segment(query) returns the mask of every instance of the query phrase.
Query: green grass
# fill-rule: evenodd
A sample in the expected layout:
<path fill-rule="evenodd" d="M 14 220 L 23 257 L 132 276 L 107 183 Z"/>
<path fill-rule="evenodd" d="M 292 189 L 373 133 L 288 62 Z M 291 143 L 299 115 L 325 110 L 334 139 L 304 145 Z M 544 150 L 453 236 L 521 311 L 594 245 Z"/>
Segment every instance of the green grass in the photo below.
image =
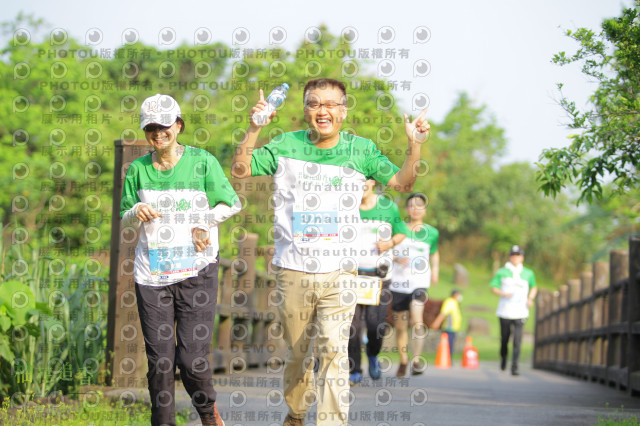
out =
<path fill-rule="evenodd" d="M 148 425 L 150 421 L 150 408 L 145 404 L 136 403 L 126 406 L 122 404 L 102 397 L 97 402 L 72 400 L 53 404 L 39 404 L 27 406 L 23 408 L 11 407 L 8 399 L 5 400 L 0 411 L 0 424 L 9 424 L 17 426 L 27 425 L 46 426 L 54 424 L 63 424 L 67 426 L 83 426 L 89 424 L 98 424 L 107 426 L 126 425 Z"/>
<path fill-rule="evenodd" d="M 146 426 L 150 424 L 151 409 L 149 405 L 141 402 L 126 404 L 121 400 L 106 398 L 98 391 L 94 396 L 80 400 L 65 398 L 61 401 L 50 401 L 40 404 L 31 404 L 24 407 L 11 406 L 9 398 L 5 399 L 0 410 L 0 424 L 16 426 L 48 426 L 53 425 L 76 426 L 96 425 L 107 426 L 118 426 L 122 425 L 137 426 Z M 182 425 L 192 420 L 189 410 L 176 413 L 176 425 Z"/>
<path fill-rule="evenodd" d="M 493 275 L 486 267 L 470 264 L 464 264 L 469 274 L 469 287 L 454 286 L 453 281 L 453 266 L 443 265 L 440 271 L 440 282 L 429 289 L 429 297 L 441 300 L 450 296 L 451 291 L 455 288 L 459 289 L 463 295 L 461 306 L 463 320 L 462 331 L 467 332 L 470 317 L 481 318 L 488 322 L 490 332 L 489 336 L 477 335 L 471 335 L 474 345 L 478 350 L 480 361 L 499 361 L 500 336 L 499 323 L 495 313 L 499 298 L 490 291 L 489 283 Z M 521 364 L 530 362 L 533 351 L 533 343 L 525 337 L 522 342 L 520 360 Z M 535 309 L 530 309 L 530 319 L 526 323 L 524 329 L 525 335 L 533 335 L 535 327 Z M 457 341 L 456 345 L 460 350 L 464 345 L 464 341 Z M 458 351 L 454 356 L 454 360 L 462 358 Z M 435 359 L 435 354 L 425 354 L 428 360 L 430 355 Z"/>
<path fill-rule="evenodd" d="M 598 414 L 598 422 L 593 426 L 640 426 L 640 422 L 636 416 L 625 416 L 623 412 L 624 408 L 623 406 L 620 410 L 616 409 L 615 414 L 610 417 L 605 418 Z"/>
<path fill-rule="evenodd" d="M 599 421 L 594 426 L 639 426 L 640 424 L 638 421 L 637 417 L 622 418 L 616 419 L 605 419 L 600 417 Z"/>

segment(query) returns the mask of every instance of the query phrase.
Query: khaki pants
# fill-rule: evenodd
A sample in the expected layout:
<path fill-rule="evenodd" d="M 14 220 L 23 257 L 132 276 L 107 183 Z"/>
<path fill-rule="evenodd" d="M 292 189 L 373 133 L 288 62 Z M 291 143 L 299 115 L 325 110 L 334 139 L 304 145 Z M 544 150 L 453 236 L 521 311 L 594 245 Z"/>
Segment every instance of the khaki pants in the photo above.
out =
<path fill-rule="evenodd" d="M 317 425 L 347 425 L 349 402 L 349 373 L 348 350 L 349 332 L 356 303 L 356 296 L 353 289 L 355 275 L 342 271 L 318 274 L 312 274 L 286 269 L 277 272 L 277 286 L 282 298 L 278 308 L 288 349 L 284 373 L 284 392 L 290 416 L 303 419 L 311 404 L 317 401 Z M 317 380 L 317 392 L 314 385 L 314 353 L 319 359 L 319 368 Z M 314 352 L 314 340 L 317 346 Z"/>

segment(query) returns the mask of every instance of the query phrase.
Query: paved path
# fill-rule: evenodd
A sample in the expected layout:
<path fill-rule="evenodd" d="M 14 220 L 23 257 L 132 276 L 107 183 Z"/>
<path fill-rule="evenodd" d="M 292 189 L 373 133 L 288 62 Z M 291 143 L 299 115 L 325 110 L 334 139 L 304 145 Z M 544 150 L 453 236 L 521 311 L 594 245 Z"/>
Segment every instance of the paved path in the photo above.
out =
<path fill-rule="evenodd" d="M 514 377 L 507 372 L 500 372 L 497 363 L 486 362 L 477 370 L 468 370 L 457 367 L 447 370 L 430 369 L 423 375 L 401 380 L 394 378 L 395 367 L 384 374 L 381 380 L 373 382 L 366 377 L 362 384 L 352 388 L 353 398 L 350 414 L 350 424 L 354 426 L 443 425 L 595 425 L 599 416 L 606 418 L 620 415 L 640 418 L 640 398 L 632 398 L 625 393 L 598 383 L 593 383 L 563 375 L 523 367 L 520 376 Z M 287 410 L 282 397 L 281 371 L 250 370 L 241 374 L 215 376 L 219 408 L 227 426 L 280 426 Z M 315 409 L 308 414 L 307 425 L 315 425 Z M 190 426 L 199 425 L 199 421 L 191 421 Z"/>

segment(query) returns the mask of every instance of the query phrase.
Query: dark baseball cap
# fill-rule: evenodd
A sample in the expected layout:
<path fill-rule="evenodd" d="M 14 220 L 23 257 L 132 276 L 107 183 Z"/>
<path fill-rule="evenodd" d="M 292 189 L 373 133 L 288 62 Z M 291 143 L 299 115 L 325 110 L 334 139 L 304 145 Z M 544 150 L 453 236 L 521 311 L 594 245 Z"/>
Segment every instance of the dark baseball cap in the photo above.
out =
<path fill-rule="evenodd" d="M 513 245 L 510 250 L 509 254 L 511 255 L 509 256 L 516 255 L 524 255 L 524 250 L 518 245 Z"/>

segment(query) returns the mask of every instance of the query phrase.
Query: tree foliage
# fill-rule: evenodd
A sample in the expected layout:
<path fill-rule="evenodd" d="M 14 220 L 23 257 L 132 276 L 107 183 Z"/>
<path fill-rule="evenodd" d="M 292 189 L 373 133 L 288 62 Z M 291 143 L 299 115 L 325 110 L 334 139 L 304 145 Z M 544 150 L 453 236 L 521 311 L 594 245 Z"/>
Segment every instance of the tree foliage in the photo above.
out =
<path fill-rule="evenodd" d="M 580 201 L 592 202 L 594 198 L 600 199 L 606 196 L 608 187 L 614 193 L 621 194 L 638 187 L 640 180 L 639 168 L 640 164 L 640 1 L 636 0 L 636 8 L 625 9 L 620 17 L 603 20 L 602 31 L 597 34 L 586 27 L 565 33 L 580 44 L 578 50 L 571 56 L 562 51 L 553 57 L 553 62 L 559 65 L 582 63 L 582 72 L 598 85 L 589 101 L 590 109 L 581 109 L 573 102 L 562 95 L 561 104 L 570 117 L 569 127 L 576 130 L 568 147 L 547 149 L 541 154 L 537 178 L 544 193 L 556 196 L 567 183 L 575 182 L 581 192 Z M 605 185 L 610 180 L 612 185 Z"/>
<path fill-rule="evenodd" d="M 491 195 L 492 178 L 497 161 L 504 152 L 505 144 L 504 131 L 488 113 L 486 106 L 475 106 L 467 94 L 462 92 L 442 122 L 435 125 L 429 143 L 430 172 L 420 184 L 428 197 L 439 226 L 444 235 L 467 234 L 480 230 L 494 202 Z"/>
<path fill-rule="evenodd" d="M 536 172 L 532 164 L 524 162 L 501 165 L 506 143 L 504 132 L 486 106 L 474 104 L 467 94 L 462 92 L 442 122 L 432 125 L 432 135 L 426 148 L 430 166 L 428 174 L 418 180 L 415 189 L 425 193 L 430 201 L 426 220 L 440 230 L 442 246 L 441 254 L 446 263 L 458 262 L 468 259 L 484 260 L 495 268 L 501 264 L 510 246 L 517 243 L 527 248 L 527 262 L 538 271 L 563 280 L 570 272 L 579 270 L 583 262 L 592 260 L 592 253 L 603 244 L 599 234 L 576 220 L 581 216 L 567 196 L 561 195 L 552 200 L 540 193 L 535 178 Z M 595 225 L 602 228 L 606 225 L 604 219 Z"/>
<path fill-rule="evenodd" d="M 182 45 L 170 50 L 162 50 L 140 43 L 128 44 L 109 52 L 95 51 L 66 36 L 58 40 L 42 21 L 20 15 L 16 20 L 3 25 L 4 33 L 12 37 L 2 51 L 0 66 L 0 92 L 4 101 L 0 105 L 5 120 L 0 124 L 1 168 L 9 172 L 0 176 L 0 213 L 5 241 L 27 242 L 38 248 L 41 255 L 51 255 L 65 259 L 93 257 L 96 253 L 109 254 L 114 153 L 114 139 L 143 139 L 139 124 L 139 106 L 145 98 L 156 93 L 170 94 L 180 103 L 187 130 L 179 138 L 180 142 L 208 150 L 218 158 L 225 171 L 229 170 L 231 158 L 248 125 L 248 110 L 258 101 L 258 88 L 267 93 L 283 81 L 291 85 L 288 98 L 272 124 L 261 133 L 261 145 L 278 133 L 305 128 L 302 107 L 302 89 L 307 80 L 319 76 L 339 78 L 348 85 L 349 117 L 342 130 L 374 139 L 385 153 L 397 163 L 403 158 L 406 144 L 402 119 L 388 83 L 374 76 L 356 56 L 355 51 L 343 38 L 333 36 L 322 26 L 323 37 L 317 43 L 301 42 L 292 53 L 279 49 L 239 49 L 219 43 L 206 45 Z M 221 246 L 223 255 L 233 255 L 231 250 L 247 231 L 262 235 L 261 244 L 270 244 L 269 185 L 231 180 L 244 201 L 243 212 L 221 227 Z M 21 30 L 29 30 L 29 37 L 22 38 Z"/>
<path fill-rule="evenodd" d="M 156 93 L 167 93 L 180 102 L 187 131 L 179 136 L 180 142 L 206 149 L 216 156 L 228 174 L 231 158 L 248 125 L 248 111 L 258 98 L 258 88 L 267 92 L 284 81 L 292 87 L 274 122 L 262 131 L 258 146 L 282 132 L 307 128 L 303 120 L 302 89 L 308 79 L 321 76 L 338 78 L 347 84 L 349 115 L 342 129 L 371 139 L 396 165 L 402 165 L 407 147 L 402 116 L 391 90 L 393 84 L 376 77 L 345 40 L 320 27 L 323 37 L 316 43 L 301 41 L 294 50 L 270 49 L 241 50 L 224 44 L 182 45 L 166 51 L 139 43 L 127 44 L 103 57 L 69 37 L 59 44 L 41 21 L 21 16 L 3 29 L 14 38 L 2 49 L 0 92 L 5 100 L 0 106 L 5 118 L 0 126 L 0 167 L 10 172 L 0 176 L 0 213 L 2 217 L 4 242 L 28 242 L 41 256 L 51 256 L 71 265 L 76 257 L 85 261 L 98 253 L 108 256 L 112 208 L 111 203 L 115 139 L 141 139 L 138 110 L 143 99 Z M 552 203 L 536 191 L 533 167 L 527 164 L 499 165 L 506 146 L 505 133 L 484 105 L 475 105 L 468 95 L 462 93 L 442 122 L 432 123 L 432 135 L 423 148 L 415 190 L 424 193 L 430 201 L 428 221 L 440 229 L 443 242 L 451 242 L 447 256 L 451 260 L 499 258 L 510 244 L 517 242 L 533 248 L 530 253 L 552 247 L 559 252 L 567 223 L 577 218 L 564 196 Z M 260 245 L 273 244 L 270 178 L 254 178 L 230 181 L 243 200 L 243 211 L 221 225 L 220 242 L 222 256 L 234 256 L 233 250 L 249 231 L 260 234 Z M 576 264 L 586 259 L 589 245 L 574 236 L 561 250 Z M 19 28 L 30 28 L 31 38 L 25 42 L 17 39 Z M 385 188 L 388 195 L 402 205 L 407 197 Z M 559 265 L 552 256 L 541 260 L 551 270 Z M 473 245 L 456 244 L 461 241 L 476 241 Z M 107 276 L 105 268 L 96 275 Z M 13 271 L 2 270 L 3 277 Z M 409 94 L 411 88 L 400 87 Z"/>

